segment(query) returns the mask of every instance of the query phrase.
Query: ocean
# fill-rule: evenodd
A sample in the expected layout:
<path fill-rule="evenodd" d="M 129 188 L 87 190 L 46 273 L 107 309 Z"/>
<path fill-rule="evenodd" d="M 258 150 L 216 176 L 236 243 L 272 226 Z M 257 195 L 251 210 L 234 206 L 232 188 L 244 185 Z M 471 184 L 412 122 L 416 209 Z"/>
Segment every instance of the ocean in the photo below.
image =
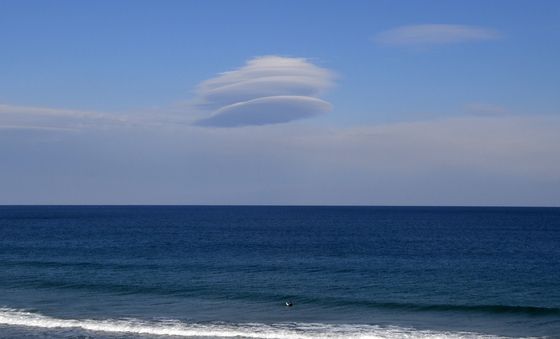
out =
<path fill-rule="evenodd" d="M 165 206 L 0 206 L 0 338 L 200 338 L 449 338 L 560 337 L 560 208 L 370 207 Z"/>

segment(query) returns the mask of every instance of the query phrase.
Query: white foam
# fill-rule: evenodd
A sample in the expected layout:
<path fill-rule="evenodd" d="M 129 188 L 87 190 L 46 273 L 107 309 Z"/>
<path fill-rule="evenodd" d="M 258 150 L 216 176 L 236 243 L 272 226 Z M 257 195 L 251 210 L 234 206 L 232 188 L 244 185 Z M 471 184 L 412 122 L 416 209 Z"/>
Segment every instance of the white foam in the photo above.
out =
<path fill-rule="evenodd" d="M 372 339 L 413 338 L 499 338 L 470 332 L 452 332 L 417 330 L 409 328 L 395 327 L 384 327 L 371 325 L 304 323 L 282 323 L 269 325 L 256 323 L 236 324 L 190 324 L 172 320 L 166 321 L 144 321 L 136 319 L 125 319 L 121 320 L 111 319 L 103 320 L 79 319 L 61 319 L 24 311 L 7 308 L 0 308 L 0 324 L 15 326 L 32 327 L 52 329 L 63 328 L 68 329 L 72 328 L 90 331 L 163 336 L 245 338 L 303 339 L 312 338 L 349 338 Z"/>

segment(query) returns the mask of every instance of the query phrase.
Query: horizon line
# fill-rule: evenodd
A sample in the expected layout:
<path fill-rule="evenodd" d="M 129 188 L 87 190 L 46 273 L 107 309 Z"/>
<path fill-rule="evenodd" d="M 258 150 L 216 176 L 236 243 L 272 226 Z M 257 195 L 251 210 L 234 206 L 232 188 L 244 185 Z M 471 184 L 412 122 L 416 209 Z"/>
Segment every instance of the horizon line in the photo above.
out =
<path fill-rule="evenodd" d="M 286 204 L 0 204 L 0 207 L 364 207 L 387 208 L 560 208 L 560 205 L 379 205 L 357 204 L 296 204 L 292 205 Z"/>

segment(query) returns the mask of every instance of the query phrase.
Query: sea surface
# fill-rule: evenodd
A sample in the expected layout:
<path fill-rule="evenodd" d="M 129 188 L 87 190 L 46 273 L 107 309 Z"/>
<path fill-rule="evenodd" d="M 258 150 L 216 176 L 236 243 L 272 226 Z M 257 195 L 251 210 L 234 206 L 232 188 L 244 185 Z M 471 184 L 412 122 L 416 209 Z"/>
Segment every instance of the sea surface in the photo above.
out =
<path fill-rule="evenodd" d="M 199 338 L 433 338 L 560 337 L 560 208 L 352 207 L 301 207 L 115 206 L 0 206 L 0 338 Z M 285 307 L 286 300 L 294 303 L 293 307 Z"/>

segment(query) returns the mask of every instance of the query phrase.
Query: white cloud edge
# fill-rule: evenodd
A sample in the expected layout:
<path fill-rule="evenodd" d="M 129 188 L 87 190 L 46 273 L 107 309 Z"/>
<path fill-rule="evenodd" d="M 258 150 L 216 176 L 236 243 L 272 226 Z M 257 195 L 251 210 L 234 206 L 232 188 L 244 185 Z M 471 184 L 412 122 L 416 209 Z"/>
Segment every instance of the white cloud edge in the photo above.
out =
<path fill-rule="evenodd" d="M 219 127 L 231 127 L 260 126 L 274 124 L 286 123 L 323 114 L 331 110 L 332 106 L 330 103 L 318 98 L 305 96 L 285 96 L 268 96 L 235 103 L 222 107 L 216 111 L 209 117 L 200 119 L 195 122 L 196 126 Z M 265 106 L 266 109 L 259 109 L 256 112 L 254 107 Z"/>

